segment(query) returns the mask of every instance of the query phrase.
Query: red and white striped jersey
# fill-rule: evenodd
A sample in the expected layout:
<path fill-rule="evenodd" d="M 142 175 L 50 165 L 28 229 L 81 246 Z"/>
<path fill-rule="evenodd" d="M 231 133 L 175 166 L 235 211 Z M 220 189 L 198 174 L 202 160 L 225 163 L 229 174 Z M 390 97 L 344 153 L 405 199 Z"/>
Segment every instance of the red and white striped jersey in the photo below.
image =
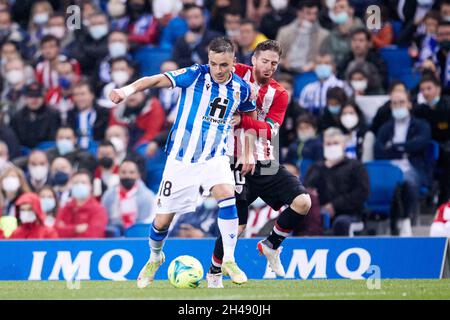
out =
<path fill-rule="evenodd" d="M 45 89 L 55 88 L 59 86 L 59 76 L 57 70 L 52 67 L 50 61 L 45 60 L 38 63 L 35 68 L 36 77 L 38 82 L 43 85 Z M 76 59 L 71 59 L 63 55 L 61 55 L 57 58 L 61 61 L 69 60 L 71 64 L 75 74 L 79 76 L 81 75 L 81 68 L 79 63 Z"/>
<path fill-rule="evenodd" d="M 239 128 L 246 130 L 252 129 L 256 131 L 258 135 L 256 146 L 256 160 L 274 160 L 273 145 L 271 142 L 277 136 L 284 119 L 289 99 L 287 91 L 276 81 L 272 78 L 266 85 L 259 86 L 254 79 L 252 71 L 252 67 L 242 64 L 236 64 L 234 72 L 240 77 L 246 81 L 256 85 L 258 92 L 256 103 L 257 109 L 257 121 L 246 115 L 242 115 L 242 120 Z M 237 151 L 235 148 L 237 139 L 243 140 L 243 134 L 239 136 L 239 130 L 235 130 L 235 138 L 229 138 L 229 152 L 235 149 L 235 156 Z"/>

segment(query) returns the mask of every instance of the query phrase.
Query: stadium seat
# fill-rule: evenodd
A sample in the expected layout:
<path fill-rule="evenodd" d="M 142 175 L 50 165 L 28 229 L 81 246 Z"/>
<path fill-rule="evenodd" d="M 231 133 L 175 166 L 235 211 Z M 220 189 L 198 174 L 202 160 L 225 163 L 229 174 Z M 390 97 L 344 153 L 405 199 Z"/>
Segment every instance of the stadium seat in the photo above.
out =
<path fill-rule="evenodd" d="M 399 36 L 403 26 L 403 22 L 399 20 L 391 20 L 390 22 L 392 26 L 394 35 L 394 39 L 395 41 L 398 39 L 398 35 Z"/>
<path fill-rule="evenodd" d="M 301 176 L 300 175 L 302 182 L 303 182 L 307 172 L 309 168 L 314 162 L 313 160 L 309 159 L 302 159 L 300 166 L 300 170 Z"/>
<path fill-rule="evenodd" d="M 148 237 L 149 233 L 149 229 L 151 225 L 152 224 L 136 224 L 132 226 L 125 230 L 124 236 L 128 238 L 133 238 L 131 237 L 137 238 Z"/>
<path fill-rule="evenodd" d="M 163 172 L 167 157 L 163 150 L 160 149 L 152 158 L 148 159 L 146 165 L 147 169 L 146 186 L 155 193 L 159 192 L 158 191 L 159 187 L 162 177 Z"/>
<path fill-rule="evenodd" d="M 366 203 L 366 207 L 370 212 L 386 216 L 390 215 L 392 201 L 396 187 L 403 182 L 403 173 L 399 168 L 393 165 L 388 161 L 372 161 L 364 164 L 369 176 L 370 191 L 369 198 Z"/>
<path fill-rule="evenodd" d="M 317 77 L 315 73 L 316 72 L 308 72 L 297 75 L 294 80 L 294 99 L 298 99 L 304 87 L 310 83 L 317 81 Z"/>
<path fill-rule="evenodd" d="M 29 155 L 31 151 L 30 148 L 23 146 L 22 147 L 21 145 L 20 150 L 22 156 L 27 156 Z"/>
<path fill-rule="evenodd" d="M 143 143 L 136 147 L 136 149 L 135 149 L 137 153 L 145 157 L 146 156 L 145 154 L 146 148 L 147 150 L 148 143 Z"/>
<path fill-rule="evenodd" d="M 385 61 L 387 65 L 388 69 L 388 75 L 390 82 L 394 79 L 399 79 L 403 75 L 407 74 L 411 74 L 413 65 L 413 61 L 408 52 L 408 48 L 401 48 L 397 46 L 394 45 L 386 47 L 380 49 L 380 53 L 382 57 Z"/>
<path fill-rule="evenodd" d="M 44 141 L 40 143 L 34 148 L 36 149 L 44 151 L 46 151 L 48 150 L 56 147 L 56 142 L 54 141 Z"/>
<path fill-rule="evenodd" d="M 98 145 L 99 144 L 98 141 L 90 141 L 89 144 L 87 151 L 95 156 L 96 156 Z"/>
<path fill-rule="evenodd" d="M 134 60 L 138 63 L 140 70 L 140 76 L 147 76 L 154 75 L 160 73 L 160 68 L 161 64 L 167 60 L 171 59 L 172 55 L 171 49 L 155 47 L 147 46 L 136 51 L 134 55 Z"/>

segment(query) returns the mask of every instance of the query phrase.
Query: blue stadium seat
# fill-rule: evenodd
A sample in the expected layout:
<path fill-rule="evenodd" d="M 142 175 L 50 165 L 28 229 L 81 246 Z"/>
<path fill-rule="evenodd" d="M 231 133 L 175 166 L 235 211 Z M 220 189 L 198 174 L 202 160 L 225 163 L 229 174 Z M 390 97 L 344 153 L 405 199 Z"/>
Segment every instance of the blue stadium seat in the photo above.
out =
<path fill-rule="evenodd" d="M 31 151 L 30 148 L 23 146 L 22 147 L 21 145 L 20 150 L 22 156 L 27 156 L 29 155 Z"/>
<path fill-rule="evenodd" d="M 387 64 L 389 80 L 397 79 L 406 74 L 411 74 L 413 65 L 413 61 L 408 52 L 408 48 L 401 48 L 397 46 L 393 45 L 380 49 L 380 54 Z"/>
<path fill-rule="evenodd" d="M 434 169 L 439 158 L 439 145 L 437 141 L 432 140 L 429 145 L 426 152 L 426 157 L 430 167 L 431 165 Z M 430 192 L 430 188 L 426 186 L 422 186 L 420 189 L 420 194 L 422 197 L 427 196 Z"/>
<path fill-rule="evenodd" d="M 97 141 L 90 141 L 89 144 L 87 151 L 95 156 L 96 156 L 98 146 L 99 142 Z"/>
<path fill-rule="evenodd" d="M 149 229 L 151 225 L 152 224 L 136 224 L 132 226 L 125 230 L 124 235 L 125 237 L 130 238 L 147 238 L 149 235 Z"/>
<path fill-rule="evenodd" d="M 366 208 L 368 208 L 370 212 L 388 216 L 390 215 L 392 201 L 396 187 L 403 182 L 403 173 L 399 168 L 393 165 L 388 161 L 373 161 L 364 164 L 369 176 L 370 190 L 369 198 L 366 203 Z"/>
<path fill-rule="evenodd" d="M 403 22 L 399 20 L 391 20 L 390 22 L 392 26 L 394 35 L 394 40 L 397 40 L 403 27 Z"/>
<path fill-rule="evenodd" d="M 149 143 L 142 143 L 144 144 L 140 144 L 136 149 L 136 152 L 141 155 L 145 157 L 145 152 L 147 148 L 148 144 Z"/>
<path fill-rule="evenodd" d="M 298 99 L 304 87 L 310 83 L 317 81 L 318 79 L 315 73 L 316 72 L 308 72 L 297 75 L 294 80 L 294 91 L 293 96 L 294 94 L 294 99 Z"/>
<path fill-rule="evenodd" d="M 158 191 L 167 158 L 167 156 L 161 148 L 153 157 L 148 159 L 146 165 L 147 169 L 146 186 L 155 193 L 159 192 Z"/>
<path fill-rule="evenodd" d="M 417 87 L 418 86 L 421 79 L 421 77 L 420 73 L 409 70 L 409 71 L 403 74 L 397 76 L 396 79 L 403 82 L 406 86 L 408 90 L 411 90 Z"/>
<path fill-rule="evenodd" d="M 139 64 L 140 72 L 140 76 L 148 76 L 158 74 L 160 73 L 160 68 L 161 64 L 167 60 L 171 59 L 172 55 L 171 49 L 146 46 L 136 51 L 133 58 Z"/>
<path fill-rule="evenodd" d="M 313 160 L 309 159 L 302 159 L 300 166 L 300 173 L 301 173 L 300 177 L 302 181 L 303 182 L 307 172 L 309 168 L 314 162 Z"/>
<path fill-rule="evenodd" d="M 44 141 L 40 143 L 34 148 L 36 149 L 44 151 L 46 151 L 48 150 L 56 147 L 56 142 L 54 141 Z"/>

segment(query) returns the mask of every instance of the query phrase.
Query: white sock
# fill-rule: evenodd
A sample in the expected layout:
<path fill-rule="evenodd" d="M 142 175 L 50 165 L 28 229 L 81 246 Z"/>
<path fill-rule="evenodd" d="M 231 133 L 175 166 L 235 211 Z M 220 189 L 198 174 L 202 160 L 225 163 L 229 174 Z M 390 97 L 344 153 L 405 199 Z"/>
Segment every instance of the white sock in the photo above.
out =
<path fill-rule="evenodd" d="M 237 211 L 235 203 L 235 197 L 219 201 L 219 209 L 218 226 L 222 237 L 224 254 L 223 261 L 234 261 L 234 253 L 237 241 L 238 235 L 238 229 L 239 223 L 237 215 Z"/>
<path fill-rule="evenodd" d="M 161 258 L 161 252 L 167 237 L 168 232 L 167 228 L 166 230 L 157 230 L 152 224 L 151 228 L 149 240 L 150 254 L 150 260 L 153 261 L 159 261 Z"/>

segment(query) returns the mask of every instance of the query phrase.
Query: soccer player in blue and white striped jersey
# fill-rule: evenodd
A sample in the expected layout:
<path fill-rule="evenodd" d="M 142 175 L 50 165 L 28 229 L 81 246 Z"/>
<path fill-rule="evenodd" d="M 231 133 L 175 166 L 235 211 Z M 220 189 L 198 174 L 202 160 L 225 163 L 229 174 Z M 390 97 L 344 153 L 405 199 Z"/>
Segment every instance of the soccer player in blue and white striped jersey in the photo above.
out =
<path fill-rule="evenodd" d="M 251 86 L 232 72 L 234 65 L 234 48 L 232 42 L 225 38 L 217 38 L 210 43 L 208 51 L 209 65 L 194 65 L 190 67 L 149 77 L 145 77 L 125 87 L 112 91 L 110 98 L 115 103 L 119 103 L 135 92 L 157 87 L 180 87 L 182 91 L 178 103 L 178 114 L 170 133 L 166 146 L 168 157 L 157 197 L 156 216 L 151 228 L 149 244 L 151 249 L 150 259 L 141 271 L 138 280 L 138 287 L 145 287 L 152 281 L 157 270 L 165 259 L 162 249 L 171 222 L 176 212 L 180 214 L 195 211 L 200 185 L 205 190 L 210 190 L 219 204 L 218 224 L 223 240 L 224 255 L 222 267 L 235 283 L 243 283 L 247 281 L 245 273 L 240 270 L 234 259 L 234 251 L 238 235 L 238 219 L 234 194 L 234 177 L 230 168 L 229 159 L 226 154 L 227 138 L 231 129 L 232 118 L 235 112 L 246 112 L 256 117 Z"/>

